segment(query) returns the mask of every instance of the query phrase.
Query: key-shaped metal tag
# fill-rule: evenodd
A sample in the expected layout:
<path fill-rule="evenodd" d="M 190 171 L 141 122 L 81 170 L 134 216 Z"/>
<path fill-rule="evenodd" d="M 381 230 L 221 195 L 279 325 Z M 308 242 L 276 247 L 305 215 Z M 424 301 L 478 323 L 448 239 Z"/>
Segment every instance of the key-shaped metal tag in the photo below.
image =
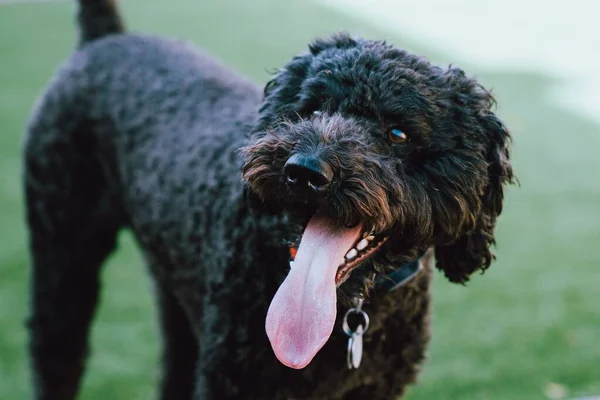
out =
<path fill-rule="evenodd" d="M 350 337 L 348 342 L 348 346 L 347 363 L 349 369 L 357 369 L 360 365 L 362 357 L 363 349 L 363 329 L 362 325 L 359 325 L 354 333 Z"/>

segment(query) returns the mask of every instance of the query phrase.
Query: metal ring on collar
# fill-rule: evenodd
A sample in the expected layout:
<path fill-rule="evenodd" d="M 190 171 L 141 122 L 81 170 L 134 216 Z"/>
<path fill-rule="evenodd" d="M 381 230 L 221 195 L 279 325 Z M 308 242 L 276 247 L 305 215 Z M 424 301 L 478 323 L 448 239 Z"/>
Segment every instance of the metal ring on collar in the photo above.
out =
<path fill-rule="evenodd" d="M 350 308 L 345 314 L 343 318 L 343 329 L 345 333 L 349 336 L 351 336 L 357 332 L 352 330 L 351 330 L 348 323 L 348 316 L 352 313 L 360 314 L 364 321 L 364 324 L 360 324 L 360 322 L 358 326 L 363 326 L 362 333 L 366 332 L 369 326 L 369 318 L 366 312 L 363 311 L 356 308 Z"/>

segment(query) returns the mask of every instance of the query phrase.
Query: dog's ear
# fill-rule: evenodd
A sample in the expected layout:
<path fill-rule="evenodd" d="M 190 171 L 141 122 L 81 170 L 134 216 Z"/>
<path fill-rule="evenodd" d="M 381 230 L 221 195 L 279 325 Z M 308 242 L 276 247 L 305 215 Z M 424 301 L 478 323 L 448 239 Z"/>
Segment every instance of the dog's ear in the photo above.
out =
<path fill-rule="evenodd" d="M 494 234 L 497 216 L 502 212 L 504 184 L 513 183 L 513 172 L 509 159 L 510 135 L 506 127 L 490 109 L 495 103 L 490 93 L 478 86 L 478 94 L 484 105 L 480 110 L 476 110 L 479 128 L 479 133 L 485 137 L 485 156 L 487 164 L 487 182 L 481 195 L 479 211 L 475 218 L 474 229 L 462 233 L 450 244 L 440 245 L 435 248 L 435 254 L 438 268 L 443 271 L 446 276 L 450 281 L 458 283 L 465 283 L 473 272 L 486 270 L 495 257 L 489 247 L 495 243 Z"/>
<path fill-rule="evenodd" d="M 317 39 L 309 45 L 309 51 L 295 56 L 282 68 L 278 69 L 266 84 L 264 90 L 264 100 L 259 110 L 260 118 L 255 131 L 262 132 L 271 125 L 274 121 L 293 118 L 299 112 L 306 100 L 306 93 L 303 93 L 302 86 L 304 81 L 310 78 L 315 58 L 327 50 L 341 50 L 356 47 L 359 42 L 346 33 L 340 33 L 325 39 Z"/>

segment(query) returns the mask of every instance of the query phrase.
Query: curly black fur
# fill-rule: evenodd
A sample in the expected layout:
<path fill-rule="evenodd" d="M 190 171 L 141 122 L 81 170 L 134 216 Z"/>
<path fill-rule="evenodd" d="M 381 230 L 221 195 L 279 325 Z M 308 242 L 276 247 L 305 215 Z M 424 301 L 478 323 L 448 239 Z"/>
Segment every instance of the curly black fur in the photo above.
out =
<path fill-rule="evenodd" d="M 493 101 L 491 94 L 457 68 L 442 69 L 421 58 L 382 42 L 351 38 L 345 34 L 312 43 L 309 52 L 295 57 L 266 85 L 263 98 L 258 88 L 184 43 L 151 37 L 121 34 L 122 27 L 112 1 L 81 1 L 82 45 L 62 67 L 38 103 L 30 121 L 24 154 L 24 175 L 33 269 L 30 347 L 37 399 L 74 399 L 87 355 L 87 335 L 98 297 L 100 266 L 113 249 L 117 232 L 123 228 L 133 229 L 156 283 L 165 349 L 161 399 L 387 399 L 404 394 L 406 385 L 415 381 L 429 337 L 429 288 L 434 251 L 437 265 L 451 281 L 464 283 L 473 272 L 489 267 L 495 221 L 502 208 L 503 185 L 513 180 L 508 151 L 510 136 L 492 111 Z M 356 269 L 340 288 L 339 316 L 344 313 L 348 298 L 361 294 L 369 297 L 365 308 L 373 320 L 365 339 L 365 353 L 360 370 L 345 370 L 346 337 L 337 320 L 333 335 L 308 367 L 299 371 L 286 368 L 275 359 L 264 331 L 266 309 L 288 270 L 288 242 L 297 239 L 310 215 L 318 210 L 347 225 L 360 223 L 390 237 L 379 252 Z M 292 154 L 301 152 L 319 157 L 334 173 L 330 186 L 313 196 L 301 196 L 288 189 L 282 167 Z M 374 289 L 374 278 L 423 253 L 425 268 L 411 283 L 389 294 Z M 387 136 L 390 127 L 399 127 L 411 137 L 406 144 L 391 144 Z"/>
<path fill-rule="evenodd" d="M 489 248 L 492 243 L 496 217 L 501 211 L 504 184 L 513 180 L 508 151 L 510 137 L 505 127 L 491 110 L 494 101 L 490 93 L 458 68 L 443 69 L 432 65 L 427 60 L 382 42 L 354 39 L 346 35 L 338 35 L 329 40 L 319 40 L 310 47 L 310 53 L 296 57 L 267 84 L 258 126 L 253 130 L 253 142 L 245 148 L 244 176 L 257 196 L 276 209 L 285 209 L 297 201 L 287 187 L 282 167 L 292 153 L 316 154 L 330 165 L 337 175 L 333 183 L 317 200 L 316 208 L 325 209 L 342 223 L 349 224 L 364 221 L 368 230 L 390 233 L 392 237 L 385 250 L 394 258 L 407 252 L 410 258 L 420 249 L 436 246 L 438 265 L 452 282 L 465 282 L 472 272 L 489 267 L 492 257 Z M 399 127 L 409 135 L 410 142 L 398 145 L 389 142 L 386 133 L 393 127 Z"/>

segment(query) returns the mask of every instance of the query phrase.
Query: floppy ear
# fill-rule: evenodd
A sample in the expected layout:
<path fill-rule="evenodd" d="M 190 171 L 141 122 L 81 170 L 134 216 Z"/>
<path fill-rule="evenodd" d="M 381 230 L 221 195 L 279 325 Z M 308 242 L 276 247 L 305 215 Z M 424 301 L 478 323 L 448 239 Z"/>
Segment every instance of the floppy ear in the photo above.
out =
<path fill-rule="evenodd" d="M 272 79 L 267 82 L 264 89 L 264 100 L 259 110 L 260 118 L 258 123 L 254 130 L 260 134 L 274 122 L 285 119 L 293 119 L 303 103 L 302 94 L 302 84 L 309 76 L 314 58 L 324 51 L 335 49 L 348 49 L 358 45 L 358 41 L 345 33 L 339 33 L 325 39 L 318 39 L 309 45 L 309 51 L 295 56 L 282 68 L 276 71 Z"/>
<path fill-rule="evenodd" d="M 445 245 L 440 245 L 435 248 L 435 254 L 438 268 L 443 271 L 447 278 L 452 282 L 461 283 L 468 281 L 471 274 L 479 270 L 483 272 L 490 264 L 495 257 L 490 250 L 490 246 L 495 243 L 494 232 L 497 217 L 502 212 L 503 194 L 503 185 L 513 182 L 513 172 L 509 160 L 510 135 L 503 123 L 488 109 L 494 102 L 488 93 L 489 99 L 488 107 L 479 117 L 482 131 L 487 137 L 486 155 L 487 167 L 487 184 L 482 195 L 480 212 L 476 219 L 474 229 L 460 236 L 452 243 Z"/>

